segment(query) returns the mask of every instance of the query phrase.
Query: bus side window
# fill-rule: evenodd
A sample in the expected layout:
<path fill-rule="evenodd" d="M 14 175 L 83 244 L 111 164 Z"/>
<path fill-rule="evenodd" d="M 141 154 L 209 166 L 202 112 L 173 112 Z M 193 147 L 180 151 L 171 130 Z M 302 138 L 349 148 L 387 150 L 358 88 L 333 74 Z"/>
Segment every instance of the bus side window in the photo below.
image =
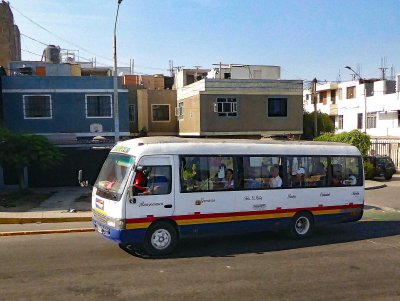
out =
<path fill-rule="evenodd" d="M 145 175 L 145 179 L 141 185 L 147 185 L 140 188 L 137 180 L 139 175 L 139 171 L 135 178 L 133 186 L 134 186 L 136 194 L 143 195 L 155 195 L 170 194 L 172 185 L 171 166 L 147 166 L 143 168 L 143 174 Z"/>

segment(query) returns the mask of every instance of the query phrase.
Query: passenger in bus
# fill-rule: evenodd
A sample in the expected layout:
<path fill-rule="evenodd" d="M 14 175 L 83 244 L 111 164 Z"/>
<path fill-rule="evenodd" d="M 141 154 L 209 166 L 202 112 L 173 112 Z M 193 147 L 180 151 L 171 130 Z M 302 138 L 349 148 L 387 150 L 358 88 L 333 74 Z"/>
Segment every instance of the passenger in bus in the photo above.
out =
<path fill-rule="evenodd" d="M 225 184 L 225 188 L 228 189 L 233 189 L 234 187 L 233 170 L 229 168 L 228 168 L 226 172 Z"/>
<path fill-rule="evenodd" d="M 195 189 L 201 191 L 206 191 L 212 189 L 212 183 L 209 179 L 207 172 L 204 172 L 204 171 L 200 173 L 200 181 L 197 181 L 196 186 L 195 184 Z"/>
<path fill-rule="evenodd" d="M 337 164 L 333 164 L 335 165 L 332 165 L 332 186 L 340 186 L 342 183 L 342 169 L 341 165 Z"/>
<path fill-rule="evenodd" d="M 353 186 L 357 184 L 357 179 L 356 177 L 350 168 L 349 167 L 346 171 L 347 179 L 343 180 L 342 184 L 343 183 L 345 185 L 349 185 Z"/>
<path fill-rule="evenodd" d="M 141 170 L 137 170 L 133 185 L 135 194 L 142 193 L 146 192 L 148 190 L 147 183 L 148 178 L 147 177 L 147 170 L 145 169 Z"/>
<path fill-rule="evenodd" d="M 269 183 L 269 187 L 272 188 L 277 188 L 281 187 L 283 182 L 282 181 L 281 177 L 279 175 L 279 168 L 275 166 L 274 165 L 271 169 L 271 172 L 272 178 L 270 178 Z"/>
<path fill-rule="evenodd" d="M 295 187 L 299 187 L 303 186 L 304 182 L 305 170 L 303 167 L 299 166 L 298 169 L 293 172 L 292 173 L 292 186 Z"/>

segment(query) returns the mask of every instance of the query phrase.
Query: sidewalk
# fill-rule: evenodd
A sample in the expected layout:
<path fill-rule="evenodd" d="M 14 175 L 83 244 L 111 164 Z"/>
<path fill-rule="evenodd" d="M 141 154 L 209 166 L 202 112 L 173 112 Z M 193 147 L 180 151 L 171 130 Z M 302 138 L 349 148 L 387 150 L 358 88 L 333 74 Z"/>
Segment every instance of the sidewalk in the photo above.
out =
<path fill-rule="evenodd" d="M 50 188 L 35 188 L 36 191 L 44 192 L 49 191 L 53 192 L 56 191 L 50 198 L 44 201 L 37 207 L 25 212 L 0 212 L 0 224 L 15 224 L 38 223 L 51 223 L 74 222 L 78 222 L 91 221 L 92 212 L 91 211 L 91 201 L 77 201 L 81 197 L 89 195 L 91 192 L 91 188 L 73 187 L 52 187 Z"/>

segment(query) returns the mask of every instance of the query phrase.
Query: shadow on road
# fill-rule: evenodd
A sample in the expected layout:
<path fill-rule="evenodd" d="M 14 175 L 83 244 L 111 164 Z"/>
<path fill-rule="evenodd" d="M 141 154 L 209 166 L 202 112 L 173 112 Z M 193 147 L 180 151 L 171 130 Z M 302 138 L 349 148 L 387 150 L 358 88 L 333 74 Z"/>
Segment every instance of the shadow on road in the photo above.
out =
<path fill-rule="evenodd" d="M 247 254 L 251 253 L 261 254 L 271 252 L 317 246 L 350 242 L 376 238 L 380 238 L 389 236 L 400 235 L 400 221 L 367 221 L 345 224 L 331 225 L 317 228 L 312 237 L 302 240 L 293 240 L 289 238 L 282 232 L 269 232 L 253 233 L 245 235 L 225 236 L 189 239 L 181 240 L 173 254 L 161 257 L 150 257 L 141 253 L 140 250 L 131 246 L 120 246 L 121 249 L 134 256 L 144 258 L 160 259 L 173 258 L 214 257 L 232 257 L 241 254 Z"/>

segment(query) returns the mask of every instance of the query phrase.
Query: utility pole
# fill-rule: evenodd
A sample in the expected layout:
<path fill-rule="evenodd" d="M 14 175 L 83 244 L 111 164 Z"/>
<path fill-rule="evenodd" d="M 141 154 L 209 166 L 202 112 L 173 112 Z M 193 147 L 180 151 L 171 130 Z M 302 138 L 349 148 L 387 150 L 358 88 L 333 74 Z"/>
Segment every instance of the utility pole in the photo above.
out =
<path fill-rule="evenodd" d="M 197 82 L 198 72 L 199 68 L 203 66 L 196 65 L 196 66 L 193 67 L 196 68 L 195 78 L 195 82 Z"/>
<path fill-rule="evenodd" d="M 117 51 L 116 32 L 118 16 L 120 4 L 121 4 L 122 0 L 118 0 L 118 4 L 116 14 L 114 28 L 113 50 L 114 66 L 114 119 L 114 129 L 115 142 L 116 144 L 119 140 L 119 109 L 118 96 L 117 67 Z"/>
<path fill-rule="evenodd" d="M 317 113 L 317 97 L 316 90 L 317 80 L 315 77 L 312 81 L 312 87 L 311 85 L 312 95 L 312 100 L 314 107 L 314 138 L 318 136 Z"/>

